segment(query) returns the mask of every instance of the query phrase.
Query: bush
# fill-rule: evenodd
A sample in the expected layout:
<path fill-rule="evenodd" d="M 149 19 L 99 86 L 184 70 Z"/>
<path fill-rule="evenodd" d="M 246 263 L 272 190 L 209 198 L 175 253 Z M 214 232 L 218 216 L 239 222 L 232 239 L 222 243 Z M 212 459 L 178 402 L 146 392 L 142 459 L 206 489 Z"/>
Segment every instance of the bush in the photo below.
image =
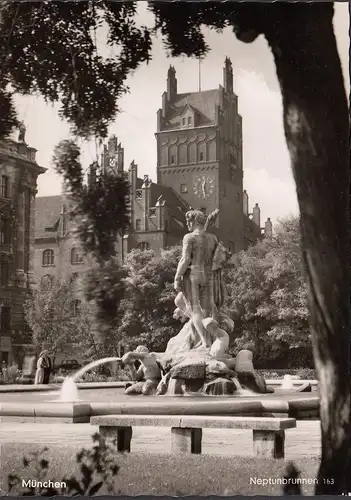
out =
<path fill-rule="evenodd" d="M 110 494 L 116 494 L 114 486 L 114 479 L 118 473 L 119 469 L 116 459 L 116 441 L 107 445 L 98 433 L 93 436 L 94 447 L 90 450 L 84 449 L 80 450 L 76 456 L 76 462 L 79 466 L 80 477 L 72 476 L 54 480 L 52 477 L 48 477 L 49 461 L 44 457 L 48 449 L 46 448 L 38 452 L 31 453 L 30 456 L 23 459 L 23 467 L 30 470 L 30 479 L 35 482 L 43 483 L 48 482 L 49 486 L 40 485 L 36 486 L 23 486 L 22 478 L 15 474 L 9 474 L 8 479 L 8 491 L 11 492 L 15 491 L 16 495 L 29 496 L 49 496 L 69 494 L 74 496 L 78 495 L 87 496 L 92 496 L 97 494 L 103 485 Z M 66 483 L 66 488 L 59 487 L 59 483 Z"/>
<path fill-rule="evenodd" d="M 296 375 L 298 375 L 301 379 L 310 380 L 315 380 L 316 378 L 316 373 L 314 369 L 306 368 L 302 368 L 298 370 L 297 371 Z"/>
<path fill-rule="evenodd" d="M 267 370 L 258 370 L 264 377 L 266 379 L 282 379 L 286 375 L 291 375 L 297 377 L 302 380 L 316 380 L 315 370 L 308 368 L 300 368 L 298 369 L 281 369 L 273 371 Z"/>

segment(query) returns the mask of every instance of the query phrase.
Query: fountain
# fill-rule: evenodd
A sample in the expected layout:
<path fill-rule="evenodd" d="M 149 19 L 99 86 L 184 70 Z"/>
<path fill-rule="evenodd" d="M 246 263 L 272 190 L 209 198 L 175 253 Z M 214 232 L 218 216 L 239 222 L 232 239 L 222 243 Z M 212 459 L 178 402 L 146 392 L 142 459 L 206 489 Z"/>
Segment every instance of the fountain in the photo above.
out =
<path fill-rule="evenodd" d="M 145 346 L 140 346 L 133 352 L 126 353 L 122 359 L 122 363 L 129 367 L 134 384 L 126 389 L 127 395 L 204 395 L 251 395 L 257 393 L 274 392 L 267 388 L 263 377 L 253 370 L 252 353 L 246 350 L 239 353 L 235 360 L 227 354 L 229 342 L 229 333 L 234 327 L 234 322 L 220 311 L 224 301 L 225 291 L 222 279 L 222 269 L 229 256 L 228 252 L 214 234 L 207 231 L 220 212 L 216 210 L 206 218 L 202 211 L 190 210 L 186 215 L 189 232 L 184 238 L 182 257 L 179 262 L 174 282 L 174 288 L 176 292 L 174 318 L 180 320 L 183 325 L 179 333 L 169 341 L 165 353 L 151 353 Z M 142 363 L 136 371 L 135 361 Z"/>
<path fill-rule="evenodd" d="M 138 346 L 135 351 L 126 353 L 122 358 L 109 357 L 94 361 L 76 372 L 72 377 L 66 379 L 63 384 L 60 397 L 61 402 L 78 401 L 78 391 L 76 383 L 83 374 L 98 366 L 116 361 L 129 368 L 132 381 L 125 390 L 125 395 L 188 396 L 194 397 L 205 396 L 249 396 L 272 393 L 273 389 L 267 387 L 264 377 L 254 369 L 252 351 L 242 349 L 233 360 L 228 354 L 229 334 L 234 329 L 234 322 L 226 315 L 221 312 L 225 294 L 222 278 L 222 269 L 228 258 L 228 252 L 214 234 L 207 231 L 218 215 L 218 209 L 206 218 L 202 211 L 190 210 L 186 215 L 189 232 L 184 238 L 182 257 L 179 261 L 174 282 L 174 288 L 176 292 L 174 318 L 181 321 L 182 327 L 179 333 L 168 342 L 165 352 L 151 352 L 144 346 Z M 294 389 L 288 375 L 284 381 L 283 388 Z"/>
<path fill-rule="evenodd" d="M 107 357 L 92 362 L 78 370 L 72 377 L 66 377 L 62 385 L 60 392 L 60 402 L 74 402 L 79 400 L 77 382 L 83 375 L 92 369 L 104 364 L 113 362 L 117 362 L 121 361 L 121 358 L 115 357 Z"/>
<path fill-rule="evenodd" d="M 285 376 L 284 374 L 283 380 L 281 385 L 281 389 L 286 390 L 292 390 L 294 387 L 293 382 L 293 378 L 291 375 L 287 374 Z"/>
<path fill-rule="evenodd" d="M 176 272 L 174 286 L 176 293 L 174 318 L 180 320 L 183 325 L 179 333 L 169 341 L 164 353 L 151 352 L 144 346 L 140 346 L 133 352 L 126 353 L 122 358 L 110 357 L 95 361 L 87 365 L 65 380 L 61 389 L 60 400 L 66 402 L 76 401 L 78 397 L 77 382 L 81 376 L 93 368 L 109 362 L 121 361 L 123 366 L 129 367 L 133 383 L 124 391 L 127 395 L 202 396 L 250 396 L 256 393 L 274 392 L 266 388 L 264 378 L 254 371 L 251 351 L 241 351 L 234 360 L 227 353 L 229 342 L 229 333 L 234 327 L 234 322 L 227 316 L 220 312 L 224 299 L 225 292 L 221 274 L 223 266 L 228 258 L 228 252 L 214 234 L 207 231 L 218 215 L 217 209 L 206 218 L 202 211 L 190 210 L 186 215 L 189 232 L 183 239 L 183 253 Z M 141 365 L 136 368 L 136 361 Z"/>

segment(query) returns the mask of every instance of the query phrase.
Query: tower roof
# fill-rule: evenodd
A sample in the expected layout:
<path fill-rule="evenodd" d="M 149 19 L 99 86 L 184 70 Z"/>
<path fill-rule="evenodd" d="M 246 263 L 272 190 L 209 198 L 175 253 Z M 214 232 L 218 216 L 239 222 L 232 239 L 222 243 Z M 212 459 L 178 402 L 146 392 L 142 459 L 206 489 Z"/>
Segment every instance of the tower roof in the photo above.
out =
<path fill-rule="evenodd" d="M 171 129 L 178 125 L 178 119 L 182 114 L 187 106 L 193 110 L 197 115 L 197 122 L 198 126 L 203 126 L 215 123 L 215 119 L 216 105 L 219 105 L 220 101 L 220 89 L 213 89 L 211 90 L 190 93 L 178 94 L 167 110 L 165 118 L 167 125 L 164 129 Z"/>

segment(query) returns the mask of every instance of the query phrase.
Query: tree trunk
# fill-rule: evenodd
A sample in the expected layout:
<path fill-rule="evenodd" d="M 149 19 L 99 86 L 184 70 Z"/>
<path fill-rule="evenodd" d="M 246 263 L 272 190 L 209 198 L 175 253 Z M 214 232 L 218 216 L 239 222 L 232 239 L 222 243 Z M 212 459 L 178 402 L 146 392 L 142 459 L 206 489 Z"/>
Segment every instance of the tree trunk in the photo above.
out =
<path fill-rule="evenodd" d="M 350 452 L 351 448 L 350 415 L 350 353 L 349 346 L 350 324 L 350 216 L 349 193 L 350 185 L 348 148 L 349 130 L 348 108 L 341 68 L 332 24 L 333 4 L 286 5 L 285 20 L 281 17 L 278 25 L 273 23 L 264 32 L 273 53 L 283 98 L 285 135 L 291 158 L 301 216 L 302 253 L 305 271 L 308 277 L 313 350 L 318 379 L 320 384 L 320 406 L 322 441 L 322 455 L 315 494 L 339 494 L 350 491 Z"/>

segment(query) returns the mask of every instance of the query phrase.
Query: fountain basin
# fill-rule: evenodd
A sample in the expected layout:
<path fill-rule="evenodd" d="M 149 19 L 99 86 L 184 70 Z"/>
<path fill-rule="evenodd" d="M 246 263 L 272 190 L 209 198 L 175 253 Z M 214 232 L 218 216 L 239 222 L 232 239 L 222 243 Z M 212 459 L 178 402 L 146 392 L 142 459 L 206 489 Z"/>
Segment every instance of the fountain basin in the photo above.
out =
<path fill-rule="evenodd" d="M 0 385 L 0 393 L 15 393 L 30 392 L 49 392 L 55 390 L 59 390 L 62 386 L 62 384 L 57 384 L 21 385 L 15 384 L 13 385 L 10 384 L 6 385 Z M 77 383 L 78 390 L 85 390 L 98 389 L 125 388 L 127 382 L 121 381 L 114 382 L 85 382 Z"/>
<path fill-rule="evenodd" d="M 34 403 L 0 403 L 0 417 L 26 417 L 26 421 L 35 423 L 38 418 L 52 418 L 61 419 L 71 423 L 86 423 L 90 422 L 91 409 L 89 403 L 68 403 L 39 402 Z"/>
<path fill-rule="evenodd" d="M 156 401 L 141 397 L 131 397 L 131 401 L 115 402 L 74 402 L 70 403 L 57 401 L 53 402 L 11 403 L 0 403 L 0 416 L 9 417 L 20 417 L 29 422 L 36 422 L 44 418 L 57 419 L 72 423 L 89 423 L 92 416 L 120 414 L 139 415 L 209 415 L 216 416 L 225 415 L 289 417 L 298 419 L 309 418 L 319 418 L 319 397 L 309 395 L 302 397 L 298 394 L 287 395 L 276 397 L 269 394 L 242 398 L 238 397 L 225 397 L 187 398 L 178 398 L 158 397 Z"/>

